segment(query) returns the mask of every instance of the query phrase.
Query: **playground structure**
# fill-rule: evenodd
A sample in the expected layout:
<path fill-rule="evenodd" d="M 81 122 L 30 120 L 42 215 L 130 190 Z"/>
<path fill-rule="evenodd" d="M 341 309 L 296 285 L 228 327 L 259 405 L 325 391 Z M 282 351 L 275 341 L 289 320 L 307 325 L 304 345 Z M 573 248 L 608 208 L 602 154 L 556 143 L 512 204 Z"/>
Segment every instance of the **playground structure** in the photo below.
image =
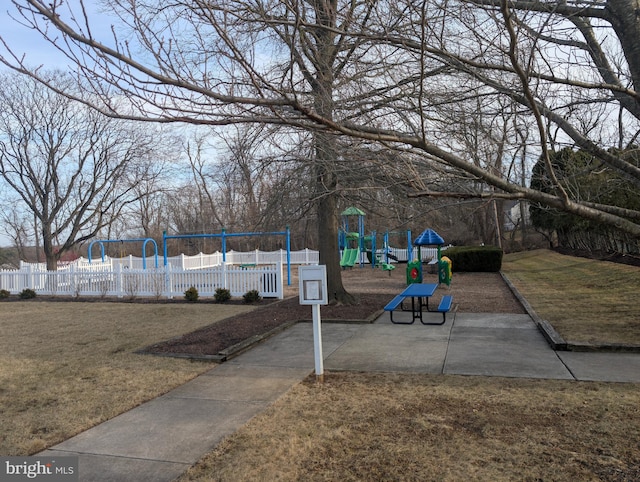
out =
<path fill-rule="evenodd" d="M 344 269 L 353 267 L 357 264 L 362 268 L 366 262 L 373 268 L 378 267 L 389 272 L 397 267 L 390 261 L 398 262 L 398 257 L 394 255 L 389 244 L 389 236 L 401 234 L 385 231 L 382 250 L 377 248 L 377 236 L 375 230 L 369 235 L 365 235 L 364 221 L 365 213 L 359 209 L 351 207 L 342 212 L 343 228 L 339 233 L 339 247 L 342 251 L 340 266 Z M 406 233 L 409 246 L 407 250 L 407 284 L 422 282 L 422 247 L 436 245 L 437 249 L 437 258 L 429 263 L 438 266 L 439 283 L 451 284 L 451 262 L 441 257 L 441 247 L 445 241 L 434 231 L 428 228 L 411 244 L 411 230 Z M 284 232 L 262 232 L 228 233 L 223 228 L 221 233 L 201 234 L 169 235 L 163 231 L 163 267 L 168 265 L 168 241 L 174 239 L 216 238 L 221 240 L 222 248 L 222 264 L 227 263 L 227 239 L 235 237 L 270 236 L 286 236 L 287 285 L 291 285 L 291 267 L 290 230 L 288 226 Z M 146 260 L 146 247 L 149 242 L 154 246 L 154 267 L 158 269 L 158 246 L 153 238 L 136 238 L 119 240 L 108 239 L 91 241 L 88 248 L 88 262 L 92 263 L 92 248 L 97 243 L 101 249 L 101 261 L 105 261 L 104 244 L 109 243 L 142 242 L 143 269 L 147 269 Z M 357 217 L 357 232 L 349 230 L 349 219 L 352 215 Z M 244 263 L 240 265 L 242 269 L 255 268 L 256 264 Z M 417 258 L 412 260 L 414 247 L 417 247 Z"/>
<path fill-rule="evenodd" d="M 450 259 L 441 256 L 441 248 L 444 244 L 443 238 L 437 233 L 431 229 L 427 229 L 420 234 L 416 239 L 413 244 L 418 247 L 417 252 L 417 259 L 409 263 L 407 267 L 407 284 L 422 282 L 422 273 L 421 246 L 437 246 L 437 258 L 430 262 L 437 265 L 438 269 L 438 277 L 439 283 L 450 285 L 452 272 Z"/>
<path fill-rule="evenodd" d="M 340 264 L 343 268 L 351 268 L 357 264 L 362 268 L 366 262 L 373 266 L 388 270 L 396 268 L 391 262 L 411 262 L 415 259 L 421 260 L 426 246 L 438 246 L 437 252 L 430 254 L 430 257 L 437 259 L 436 263 L 440 261 L 440 247 L 444 242 L 441 237 L 431 230 L 437 237 L 432 240 L 437 242 L 426 244 L 419 244 L 413 243 L 411 230 L 403 231 L 387 231 L 383 234 L 382 247 L 378 249 L 378 234 L 373 230 L 369 235 L 365 234 L 364 221 L 365 213 L 358 208 L 350 207 L 341 213 L 342 219 L 342 226 L 339 232 L 339 248 L 342 252 Z M 406 250 L 402 248 L 392 248 L 390 241 L 392 236 L 405 238 L 407 246 Z M 349 217 L 357 217 L 357 231 L 350 230 Z M 413 257 L 416 252 L 416 258 Z"/>
<path fill-rule="evenodd" d="M 291 285 L 291 272 L 290 229 L 288 225 L 285 231 L 279 232 L 259 232 L 237 233 L 229 233 L 223 228 L 219 234 L 200 234 L 178 235 L 167 235 L 165 230 L 163 233 L 163 266 L 167 266 L 168 262 L 168 240 L 176 239 L 215 238 L 221 239 L 222 247 L 222 262 L 226 263 L 226 242 L 228 238 L 237 237 L 268 236 L 286 236 L 286 246 L 287 284 Z M 101 262 L 105 261 L 104 243 L 142 242 L 143 258 L 143 269 L 147 269 L 146 262 L 146 245 L 150 242 L 155 246 L 155 268 L 158 268 L 158 250 L 157 243 L 151 238 L 137 238 L 135 239 L 112 240 L 112 239 L 92 241 L 89 245 L 88 250 L 88 260 L 90 264 L 92 260 L 92 249 L 94 244 L 98 244 L 101 248 Z M 248 268 L 248 265 L 243 265 L 244 268 Z"/>
<path fill-rule="evenodd" d="M 365 234 L 364 220 L 365 214 L 362 210 L 351 206 L 342 212 L 342 228 L 339 233 L 339 248 L 342 252 L 340 266 L 344 269 L 354 267 L 357 263 L 362 268 L 367 261 L 373 269 L 377 266 L 389 271 L 396 267 L 390 261 L 398 261 L 398 257 L 393 255 L 389 242 L 390 235 L 405 234 L 385 231 L 382 249 L 377 249 L 376 243 L 377 239 L 375 230 L 369 235 Z M 411 237 L 411 231 L 407 230 L 407 284 L 416 283 L 421 283 L 423 278 L 423 268 L 422 253 L 424 247 L 436 246 L 436 256 L 428 263 L 437 267 L 439 282 L 449 285 L 451 281 L 451 261 L 441 255 L 441 249 L 444 244 L 443 238 L 431 229 L 427 229 L 419 235 L 412 244 Z M 349 226 L 349 217 L 357 217 L 357 231 L 350 231 Z M 414 248 L 416 251 L 416 258 L 412 260 Z"/>
<path fill-rule="evenodd" d="M 351 268 L 357 264 L 363 266 L 363 260 L 361 255 L 364 250 L 364 221 L 365 213 L 359 209 L 351 206 L 341 213 L 342 219 L 342 228 L 339 232 L 339 247 L 342 251 L 342 256 L 340 261 L 340 265 L 343 269 L 347 268 Z M 349 226 L 349 217 L 357 216 L 357 231 L 350 231 Z"/>
<path fill-rule="evenodd" d="M 339 233 L 339 248 L 342 252 L 340 266 L 344 269 L 353 267 L 357 264 L 362 268 L 366 262 L 370 264 L 372 268 L 378 267 L 388 271 L 395 269 L 395 265 L 391 264 L 391 260 L 398 261 L 397 257 L 393 255 L 388 243 L 390 232 L 385 232 L 383 240 L 383 247 L 380 251 L 377 246 L 377 234 L 374 230 L 370 235 L 365 235 L 364 221 L 365 213 L 361 210 L 351 206 L 341 213 L 342 219 L 342 227 Z M 349 217 L 357 217 L 357 231 L 351 231 L 349 227 Z M 410 244 L 410 231 L 408 237 Z"/>

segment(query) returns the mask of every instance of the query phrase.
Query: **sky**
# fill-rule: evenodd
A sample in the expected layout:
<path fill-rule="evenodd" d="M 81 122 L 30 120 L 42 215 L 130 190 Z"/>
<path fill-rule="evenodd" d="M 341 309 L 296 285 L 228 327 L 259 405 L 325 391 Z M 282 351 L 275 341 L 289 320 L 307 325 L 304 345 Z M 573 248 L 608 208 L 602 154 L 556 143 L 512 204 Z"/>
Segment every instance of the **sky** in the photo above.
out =
<path fill-rule="evenodd" d="M 19 18 L 16 7 L 12 4 L 7 5 L 3 5 L 3 10 L 0 15 L 0 34 L 5 42 L 19 55 L 26 54 L 26 60 L 30 65 L 51 64 L 61 66 L 65 64 L 63 56 L 58 53 L 48 42 L 41 38 L 40 34 L 21 25 L 10 17 Z M 2 45 L 0 52 L 4 55 L 8 52 Z"/>
<path fill-rule="evenodd" d="M 27 63 L 31 65 L 44 65 L 51 68 L 58 67 L 62 68 L 68 65 L 68 60 L 49 43 L 41 37 L 41 34 L 18 23 L 15 19 L 22 19 L 14 3 L 4 0 L 0 9 L 0 35 L 16 54 L 26 54 Z M 99 38 L 103 35 L 110 36 L 111 21 L 104 21 L 107 14 L 99 13 L 100 0 L 84 0 L 84 4 L 87 9 L 93 33 Z M 76 12 L 80 12 L 79 7 L 79 0 L 65 0 L 64 5 L 67 5 Z M 7 50 L 0 44 L 0 54 L 5 55 Z M 63 18 L 69 16 L 62 13 Z M 94 22 L 97 17 L 100 21 Z"/>

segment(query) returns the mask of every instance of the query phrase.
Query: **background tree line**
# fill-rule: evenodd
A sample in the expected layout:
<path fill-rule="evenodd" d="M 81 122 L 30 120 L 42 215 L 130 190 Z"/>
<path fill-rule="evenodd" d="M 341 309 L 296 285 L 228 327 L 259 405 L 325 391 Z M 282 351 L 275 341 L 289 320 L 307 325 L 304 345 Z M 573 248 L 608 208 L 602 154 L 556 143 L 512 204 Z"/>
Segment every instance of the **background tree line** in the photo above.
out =
<path fill-rule="evenodd" d="M 0 96 L 0 172 L 2 176 L 3 230 L 13 241 L 11 261 L 18 259 L 46 261 L 51 269 L 69 254 L 84 250 L 91 239 L 153 238 L 160 242 L 164 230 L 171 234 L 219 233 L 224 228 L 229 232 L 280 231 L 290 225 L 294 249 L 318 248 L 309 165 L 303 142 L 295 143 L 270 126 L 235 126 L 222 134 L 208 129 L 185 132 L 109 119 L 23 75 L 5 73 L 0 80 L 5 87 Z M 359 145 L 342 146 L 349 156 L 342 171 L 338 210 L 354 205 L 367 210 L 367 231 L 396 232 L 394 246 L 406 247 L 406 231 L 435 227 L 454 242 L 491 242 L 496 231 L 486 237 L 485 222 L 468 222 L 470 212 L 484 218 L 484 208 L 476 206 L 468 208 L 443 201 L 408 200 L 405 187 L 392 169 L 402 161 L 399 154 L 376 152 Z M 265 237 L 230 239 L 230 248 L 238 250 L 284 248 L 283 239 Z M 174 251 L 192 254 L 220 249 L 219 243 L 204 238 L 175 243 Z M 141 254 L 139 245 L 106 245 L 110 255 Z M 72 90 L 68 75 L 56 71 L 58 84 Z M 434 186 L 447 182 L 441 172 L 433 177 Z"/>

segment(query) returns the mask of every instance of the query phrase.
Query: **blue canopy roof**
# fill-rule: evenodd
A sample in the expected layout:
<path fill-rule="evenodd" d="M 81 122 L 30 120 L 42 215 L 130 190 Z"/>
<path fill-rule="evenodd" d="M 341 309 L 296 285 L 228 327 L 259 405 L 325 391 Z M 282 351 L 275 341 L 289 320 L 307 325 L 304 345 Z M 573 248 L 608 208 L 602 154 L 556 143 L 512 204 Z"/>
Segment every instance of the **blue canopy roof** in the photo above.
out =
<path fill-rule="evenodd" d="M 431 229 L 427 229 L 418 236 L 415 240 L 413 244 L 416 246 L 437 245 L 443 245 L 444 243 L 443 238 Z"/>

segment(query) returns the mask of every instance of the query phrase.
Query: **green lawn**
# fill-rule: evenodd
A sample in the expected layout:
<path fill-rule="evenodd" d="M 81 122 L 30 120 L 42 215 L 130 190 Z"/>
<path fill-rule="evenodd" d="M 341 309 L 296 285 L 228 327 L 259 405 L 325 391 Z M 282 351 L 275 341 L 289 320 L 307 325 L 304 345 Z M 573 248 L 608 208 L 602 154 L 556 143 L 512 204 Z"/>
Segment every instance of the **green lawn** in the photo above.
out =
<path fill-rule="evenodd" d="M 548 250 L 537 250 L 506 255 L 503 261 L 503 271 L 541 318 L 548 320 L 565 340 L 572 342 L 615 344 L 640 344 L 640 305 L 637 298 L 640 286 L 640 268 L 608 262 L 562 255 Z"/>

